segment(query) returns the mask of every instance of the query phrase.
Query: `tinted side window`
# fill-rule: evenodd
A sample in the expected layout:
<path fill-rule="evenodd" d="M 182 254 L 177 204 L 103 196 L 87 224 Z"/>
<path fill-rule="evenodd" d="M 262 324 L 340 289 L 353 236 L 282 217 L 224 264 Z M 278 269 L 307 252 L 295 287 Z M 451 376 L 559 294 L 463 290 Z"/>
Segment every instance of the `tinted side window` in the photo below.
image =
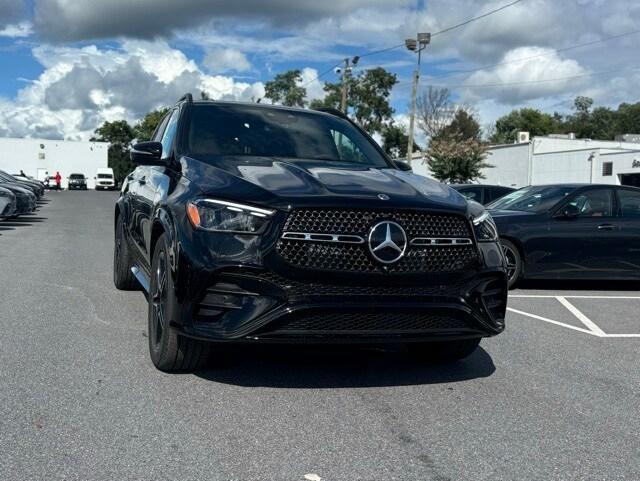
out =
<path fill-rule="evenodd" d="M 480 187 L 471 187 L 460 190 L 460 193 L 466 198 L 474 201 L 479 203 L 483 203 L 482 192 L 483 189 Z"/>
<path fill-rule="evenodd" d="M 154 133 L 154 134 L 150 140 L 158 142 L 160 142 L 162 138 L 165 128 L 170 116 L 167 114 L 160 122 Z"/>
<path fill-rule="evenodd" d="M 165 159 L 170 157 L 174 139 L 176 134 L 179 115 L 179 111 L 177 109 L 173 111 L 170 118 L 164 131 L 161 141 L 163 147 L 162 152 L 162 158 Z"/>
<path fill-rule="evenodd" d="M 618 190 L 618 196 L 621 214 L 624 217 L 629 217 L 640 218 L 640 192 L 635 192 L 635 191 L 620 189 L 622 190 Z"/>
<path fill-rule="evenodd" d="M 511 192 L 512 190 L 507 188 L 499 187 L 494 187 L 490 189 L 489 188 L 490 193 L 490 197 L 489 201 L 492 201 L 497 199 Z"/>
<path fill-rule="evenodd" d="M 579 217 L 609 217 L 613 215 L 613 192 L 609 189 L 596 189 L 583 192 L 570 201 L 570 204 L 576 206 L 579 212 Z"/>

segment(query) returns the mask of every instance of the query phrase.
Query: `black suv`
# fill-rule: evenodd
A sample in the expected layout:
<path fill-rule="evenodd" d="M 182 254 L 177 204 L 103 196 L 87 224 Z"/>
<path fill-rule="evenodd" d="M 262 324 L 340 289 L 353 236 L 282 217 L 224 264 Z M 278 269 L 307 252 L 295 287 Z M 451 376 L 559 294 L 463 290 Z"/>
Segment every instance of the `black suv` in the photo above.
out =
<path fill-rule="evenodd" d="M 69 175 L 68 182 L 68 190 L 87 190 L 87 180 L 84 174 L 77 173 L 73 173 Z"/>
<path fill-rule="evenodd" d="M 115 209 L 114 282 L 118 289 L 144 288 L 148 293 L 149 344 L 152 362 L 161 370 L 188 370 L 198 367 L 214 345 L 260 342 L 331 343 L 405 343 L 416 353 L 449 361 L 465 357 L 477 347 L 481 338 L 503 331 L 507 294 L 506 266 L 493 221 L 483 207 L 446 186 L 413 174 L 392 161 L 366 133 L 338 111 L 314 111 L 265 105 L 196 101 L 188 94 L 163 118 L 151 141 L 134 145 L 130 158 L 139 166 L 125 179 Z"/>

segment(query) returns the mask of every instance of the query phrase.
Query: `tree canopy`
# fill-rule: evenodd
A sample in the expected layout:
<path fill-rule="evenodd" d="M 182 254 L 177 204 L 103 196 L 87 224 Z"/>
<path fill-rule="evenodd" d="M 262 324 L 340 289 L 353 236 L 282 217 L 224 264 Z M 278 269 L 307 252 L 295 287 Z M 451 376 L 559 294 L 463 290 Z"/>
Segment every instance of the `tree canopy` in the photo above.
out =
<path fill-rule="evenodd" d="M 265 87 L 265 98 L 271 99 L 273 103 L 289 106 L 304 107 L 306 104 L 306 89 L 299 84 L 302 82 L 301 70 L 295 69 L 276 75 L 273 80 L 266 82 Z"/>

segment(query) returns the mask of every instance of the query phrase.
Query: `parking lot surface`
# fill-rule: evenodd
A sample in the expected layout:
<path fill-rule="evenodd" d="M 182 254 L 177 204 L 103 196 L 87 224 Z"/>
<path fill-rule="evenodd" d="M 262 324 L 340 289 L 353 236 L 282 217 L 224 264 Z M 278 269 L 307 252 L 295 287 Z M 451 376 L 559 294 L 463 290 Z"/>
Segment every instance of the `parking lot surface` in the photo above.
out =
<path fill-rule="evenodd" d="M 62 192 L 48 194 L 49 202 L 34 216 L 0 225 L 0 480 L 21 480 L 165 480 L 634 480 L 640 479 L 640 355 L 640 291 L 626 284 L 574 285 L 570 283 L 541 283 L 511 292 L 506 333 L 482 342 L 482 348 L 469 358 L 452 366 L 420 364 L 399 352 L 388 351 L 287 348 L 243 349 L 222 367 L 212 367 L 194 374 L 168 375 L 154 369 L 148 357 L 146 325 L 147 304 L 142 292 L 117 292 L 112 283 L 113 209 L 116 193 Z"/>

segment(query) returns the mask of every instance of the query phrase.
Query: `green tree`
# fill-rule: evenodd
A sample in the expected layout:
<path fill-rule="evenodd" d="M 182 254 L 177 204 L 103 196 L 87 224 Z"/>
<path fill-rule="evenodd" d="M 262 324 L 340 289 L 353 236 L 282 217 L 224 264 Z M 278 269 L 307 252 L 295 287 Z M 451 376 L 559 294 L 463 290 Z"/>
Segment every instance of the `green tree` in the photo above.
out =
<path fill-rule="evenodd" d="M 114 170 L 114 175 L 117 182 L 122 181 L 135 167 L 130 160 L 129 153 L 129 149 L 131 142 L 135 137 L 134 130 L 125 120 L 110 122 L 106 122 L 100 127 L 95 130 L 95 136 L 90 140 L 107 142 L 111 143 L 108 150 L 108 166 Z"/>
<path fill-rule="evenodd" d="M 348 90 L 347 101 L 347 110 L 351 118 L 370 134 L 381 133 L 391 125 L 394 111 L 390 104 L 389 99 L 393 88 L 398 82 L 397 76 L 380 67 L 364 71 L 355 76 L 347 76 L 347 86 Z M 312 107 L 323 107 L 340 108 L 342 93 L 341 83 L 325 83 L 324 89 L 326 93 L 324 100 L 312 102 Z"/>
<path fill-rule="evenodd" d="M 640 102 L 633 104 L 623 103 L 618 106 L 615 124 L 615 134 L 640 133 Z"/>
<path fill-rule="evenodd" d="M 473 138 L 458 141 L 443 138 L 432 140 L 427 151 L 427 163 L 434 177 L 442 182 L 455 183 L 466 183 L 483 178 L 482 169 L 492 167 L 486 161 L 487 145 Z"/>
<path fill-rule="evenodd" d="M 295 69 L 276 75 L 273 80 L 266 82 L 265 87 L 265 98 L 270 99 L 274 103 L 290 106 L 305 107 L 306 89 L 299 84 L 302 82 L 301 70 Z"/>
<path fill-rule="evenodd" d="M 382 134 L 381 132 L 383 143 L 383 148 L 387 154 L 393 158 L 406 158 L 407 154 L 408 140 L 408 136 L 404 128 L 395 124 L 391 124 L 383 129 Z M 418 151 L 423 150 L 414 140 L 414 150 Z"/>
<path fill-rule="evenodd" d="M 481 128 L 478 122 L 471 113 L 461 109 L 455 112 L 455 114 L 450 124 L 447 125 L 438 132 L 434 138 L 434 140 L 438 140 L 449 139 L 454 141 L 473 139 L 480 142 L 481 136 Z"/>
<path fill-rule="evenodd" d="M 158 125 L 169 109 L 167 108 L 152 111 L 146 114 L 144 118 L 136 124 L 133 128 L 135 138 L 141 141 L 146 141 L 151 139 L 154 132 Z"/>
<path fill-rule="evenodd" d="M 555 116 L 545 113 L 543 113 L 536 109 L 528 108 L 521 108 L 523 109 L 514 110 L 496 121 L 495 131 L 490 140 L 493 144 L 503 144 L 515 142 L 517 131 L 527 131 L 533 136 L 541 136 L 550 134 L 559 131 L 562 127 Z"/>

